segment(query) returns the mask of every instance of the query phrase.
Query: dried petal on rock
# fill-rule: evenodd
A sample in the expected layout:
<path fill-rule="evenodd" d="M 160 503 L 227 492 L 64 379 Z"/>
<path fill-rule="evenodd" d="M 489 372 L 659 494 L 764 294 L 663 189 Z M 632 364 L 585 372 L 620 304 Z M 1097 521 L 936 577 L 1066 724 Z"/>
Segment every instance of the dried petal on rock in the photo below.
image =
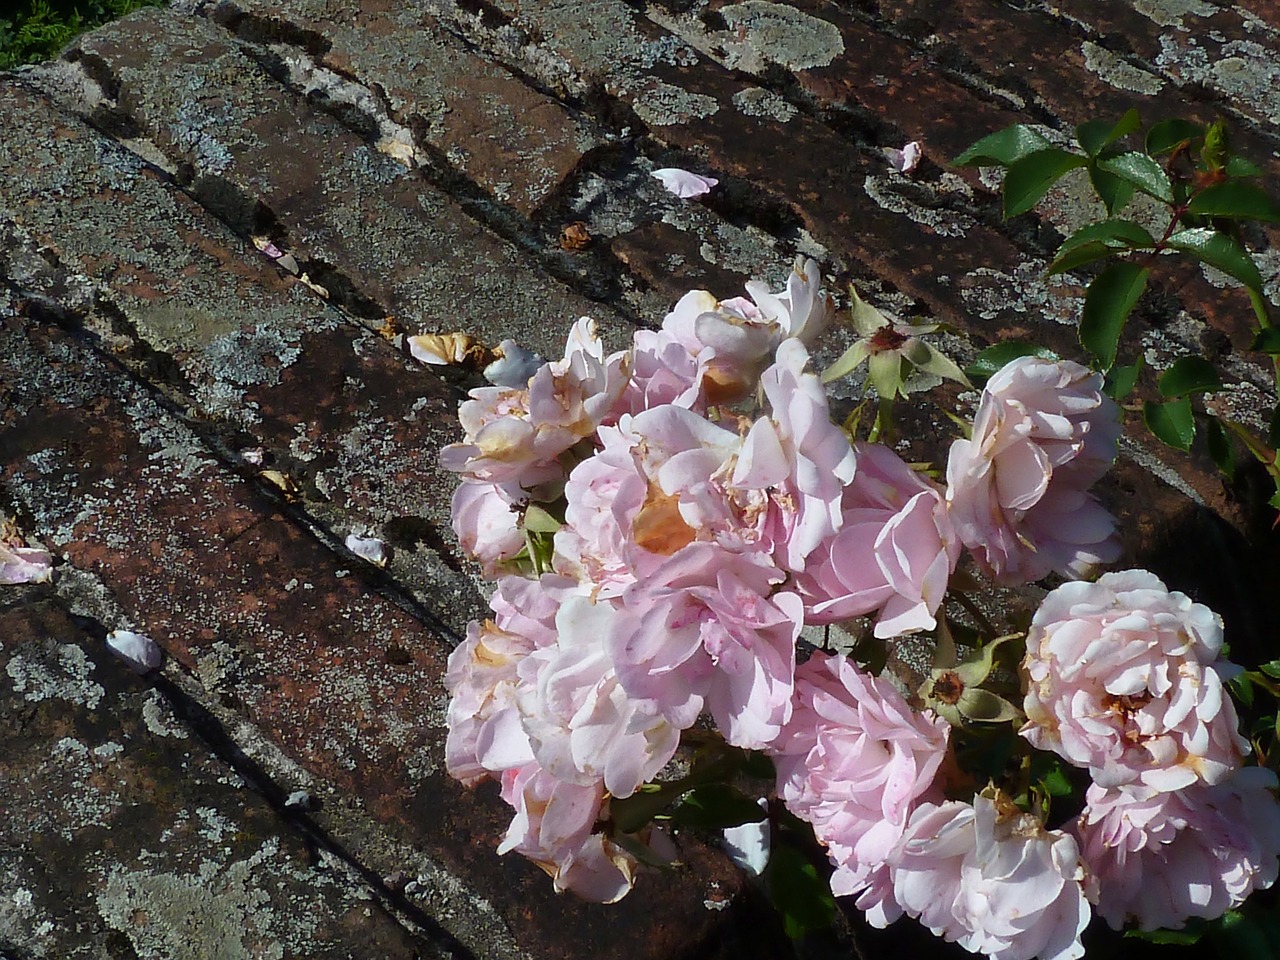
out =
<path fill-rule="evenodd" d="M 523 389 L 545 361 L 537 354 L 521 347 L 514 340 L 505 339 L 492 352 L 494 360 L 482 369 L 484 377 L 493 385 L 517 389 Z"/>
<path fill-rule="evenodd" d="M 694 198 L 706 194 L 720 182 L 716 179 L 705 177 L 677 168 L 663 168 L 653 171 L 651 175 L 660 181 L 669 192 L 682 199 Z"/>
<path fill-rule="evenodd" d="M 495 353 L 469 334 L 459 331 L 439 334 L 425 334 L 409 337 L 407 341 L 411 355 L 421 362 L 431 365 L 471 365 L 482 366 L 491 362 Z"/>
<path fill-rule="evenodd" d="M 315 282 L 309 278 L 308 274 L 304 272 L 298 278 L 298 280 L 318 295 L 325 299 L 329 299 L 330 295 L 328 289 Z"/>
<path fill-rule="evenodd" d="M 297 502 L 301 497 L 301 493 L 296 483 L 291 477 L 279 470 L 270 469 L 259 472 L 261 477 L 279 489 L 288 502 Z"/>
<path fill-rule="evenodd" d="M 344 542 L 348 550 L 379 567 L 385 567 L 389 561 L 390 557 L 389 551 L 385 542 L 379 539 L 349 534 Z"/>
<path fill-rule="evenodd" d="M 562 249 L 569 251 L 576 251 L 584 249 L 590 245 L 593 239 L 588 230 L 586 223 L 582 221 L 573 221 L 562 228 L 559 239 L 559 244 Z"/>
<path fill-rule="evenodd" d="M 891 166 L 899 172 L 905 174 L 911 173 L 917 166 L 922 156 L 921 144 L 917 141 L 910 141 L 901 150 L 894 148 L 883 148 L 883 151 Z"/>
<path fill-rule="evenodd" d="M 242 450 L 240 455 L 244 462 L 254 466 L 260 466 L 266 461 L 266 450 L 262 447 L 255 447 Z"/>
<path fill-rule="evenodd" d="M 163 659 L 162 651 L 156 643 L 148 637 L 130 631 L 114 630 L 107 635 L 106 642 L 112 653 L 124 662 L 134 673 L 142 675 L 159 668 Z"/>

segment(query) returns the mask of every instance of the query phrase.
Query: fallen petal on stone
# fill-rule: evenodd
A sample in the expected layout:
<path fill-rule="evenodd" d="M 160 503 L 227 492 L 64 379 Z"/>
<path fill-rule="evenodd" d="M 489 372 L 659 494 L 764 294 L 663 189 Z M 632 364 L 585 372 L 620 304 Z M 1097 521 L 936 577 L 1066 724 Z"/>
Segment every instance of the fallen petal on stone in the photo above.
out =
<path fill-rule="evenodd" d="M 719 181 L 713 178 L 704 177 L 678 168 L 662 168 L 652 172 L 652 176 L 660 180 L 668 191 L 680 198 L 687 199 L 707 194 Z"/>
<path fill-rule="evenodd" d="M 50 553 L 42 548 L 10 547 L 0 541 L 0 584 L 11 585 L 30 583 L 48 582 L 52 580 L 52 558 Z"/>
<path fill-rule="evenodd" d="M 116 630 L 108 634 L 106 641 L 110 650 L 134 672 L 141 675 L 158 668 L 162 664 L 163 656 L 162 651 L 154 641 L 147 637 L 130 631 Z"/>
<path fill-rule="evenodd" d="M 488 381 L 497 386 L 519 389 L 527 387 L 529 379 L 537 372 L 544 362 L 540 356 L 521 347 L 512 340 L 508 339 L 501 342 L 493 353 L 498 358 L 484 368 L 483 374 Z"/>
<path fill-rule="evenodd" d="M 922 148 L 920 143 L 916 141 L 910 141 L 901 150 L 894 148 L 882 148 L 890 164 L 898 171 L 905 174 L 914 171 L 922 156 Z"/>
<path fill-rule="evenodd" d="M 353 553 L 379 567 L 385 567 L 389 560 L 389 553 L 386 543 L 378 539 L 362 537 L 351 533 L 346 539 L 345 546 Z"/>

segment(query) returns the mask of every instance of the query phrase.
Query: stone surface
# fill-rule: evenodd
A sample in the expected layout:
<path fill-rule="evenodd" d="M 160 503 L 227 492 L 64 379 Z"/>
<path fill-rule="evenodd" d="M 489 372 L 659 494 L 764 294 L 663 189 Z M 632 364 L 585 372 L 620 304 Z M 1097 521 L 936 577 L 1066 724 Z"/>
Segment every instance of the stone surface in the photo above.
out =
<path fill-rule="evenodd" d="M 1037 213 L 1003 221 L 991 172 L 954 168 L 950 159 L 976 139 L 1018 120 L 1065 144 L 1079 121 L 1138 108 L 1145 118 L 1228 116 L 1235 144 L 1264 169 L 1273 194 L 1280 167 L 1275 74 L 1280 10 L 1271 0 L 986 3 L 979 0 L 592 0 L 587 16 L 578 0 L 178 0 L 170 10 L 144 10 L 76 41 L 61 60 L 0 77 L 0 509 L 58 557 L 54 585 L 0 591 L 0 957 L 356 957 L 765 959 L 790 950 L 761 900 L 712 845 L 681 835 L 682 870 L 647 874 L 624 903 L 605 909 L 558 896 L 534 866 L 493 852 L 510 816 L 492 786 L 464 791 L 441 770 L 444 658 L 486 602 L 477 573 L 450 544 L 451 477 L 437 465 L 474 372 L 423 367 L 403 349 L 404 334 L 462 329 L 492 343 L 509 336 L 554 357 L 577 316 L 594 315 L 614 347 L 695 286 L 731 298 L 749 278 L 783 281 L 797 252 L 815 257 L 836 290 L 849 282 L 887 311 L 950 323 L 939 344 L 960 362 L 1001 339 L 1031 339 L 1072 357 L 1088 271 L 1042 276 L 1059 239 L 1096 212 L 1078 178 L 1063 181 Z M 1157 446 L 1131 416 L 1120 462 L 1099 492 L 1121 521 L 1128 563 L 1144 566 L 1223 613 L 1237 658 L 1271 658 L 1280 547 L 1254 473 L 1226 484 L 1198 447 L 1190 457 Z M 1266 359 L 1252 354 L 1245 296 L 1216 272 L 1180 265 L 1159 271 L 1120 347 L 1147 364 L 1135 398 L 1154 398 L 1158 374 L 1191 348 L 1214 353 L 1230 381 L 1210 402 L 1259 429 L 1275 395 Z M 908 456 L 936 460 L 956 434 L 943 408 L 966 410 L 974 395 L 950 387 L 912 406 L 903 422 Z M 838 935 L 801 944 L 802 957 L 887 956 L 915 948 L 909 931 L 867 932 L 853 911 Z M 166 651 L 163 672 L 140 680 L 105 653 L 110 629 L 144 631 Z M 674 165 L 722 180 L 698 200 L 674 198 L 650 174 Z M 1252 232 L 1272 304 L 1280 306 L 1278 235 Z M 392 560 L 381 570 L 344 548 L 349 533 L 387 541 Z M 1013 621 L 1037 601 L 1034 590 L 996 594 L 988 615 Z M 883 149 L 921 140 L 925 161 L 908 176 L 891 169 Z M 819 365 L 836 358 L 851 336 L 839 328 L 817 350 Z M 843 412 L 853 409 L 861 382 L 833 385 Z M 954 957 L 959 950 L 929 939 L 923 949 Z"/>

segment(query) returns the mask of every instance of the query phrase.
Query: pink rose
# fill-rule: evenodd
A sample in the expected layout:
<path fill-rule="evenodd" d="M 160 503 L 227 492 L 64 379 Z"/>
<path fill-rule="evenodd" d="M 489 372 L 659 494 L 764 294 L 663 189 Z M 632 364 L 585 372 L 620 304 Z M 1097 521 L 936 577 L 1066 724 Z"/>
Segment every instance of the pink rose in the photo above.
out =
<path fill-rule="evenodd" d="M 948 498 L 954 530 L 982 566 L 1000 582 L 1014 584 L 1037 580 L 1053 571 L 1077 577 L 1120 556 L 1113 517 L 1086 491 L 1113 462 L 1120 429 L 1116 404 L 1102 393 L 1102 377 L 1075 363 L 1026 357 L 1011 361 L 987 382 L 975 419 L 972 439 L 954 441 L 947 466 Z"/>
<path fill-rule="evenodd" d="M 806 623 L 827 624 L 880 611 L 874 635 L 882 639 L 936 626 L 935 614 L 959 557 L 960 545 L 952 529 L 941 490 L 904 463 L 895 453 L 882 445 L 861 443 L 856 446 L 857 466 L 853 482 L 844 488 L 841 502 L 842 522 L 838 532 L 824 540 L 809 557 L 804 572 L 796 576 L 796 588 L 806 600 Z"/>
<path fill-rule="evenodd" d="M 681 732 L 644 703 L 628 696 L 619 681 L 602 639 L 610 629 L 616 612 L 608 601 L 595 602 L 583 596 L 568 597 L 561 605 L 555 620 L 557 643 L 531 652 L 516 668 L 521 680 L 517 695 L 522 724 L 532 746 L 533 754 L 542 768 L 559 779 L 583 785 L 602 781 L 612 797 L 627 798 L 642 784 L 654 778 L 676 752 Z"/>
<path fill-rule="evenodd" d="M 557 892 L 571 890 L 579 896 L 595 902 L 613 903 L 625 896 L 632 888 L 638 863 L 634 858 L 603 835 L 592 832 L 596 822 L 604 816 L 605 796 L 602 784 L 580 785 L 561 781 L 542 770 L 535 762 L 507 771 L 502 776 L 501 798 L 515 809 L 515 815 L 497 852 L 503 854 L 514 851 L 533 861 L 552 877 Z"/>
<path fill-rule="evenodd" d="M 455 489 L 451 506 L 451 524 L 462 550 L 468 555 L 480 562 L 486 578 L 497 579 L 504 571 L 504 565 L 518 555 L 525 546 L 524 536 L 518 525 L 519 519 L 517 509 L 505 496 L 502 489 L 492 484 L 464 481 Z"/>
<path fill-rule="evenodd" d="M 1029 681 L 1024 707 L 1028 720 L 1020 732 L 1037 748 L 1051 750 L 1077 766 L 1088 767 L 1095 782 L 1104 788 L 1135 783 L 1166 792 L 1197 783 L 1218 783 L 1238 767 L 1250 747 L 1237 731 L 1238 719 L 1220 673 L 1233 667 L 1219 658 L 1222 642 L 1222 620 L 1206 607 L 1177 592 L 1169 592 L 1158 578 L 1144 570 L 1109 573 L 1095 583 L 1069 582 L 1050 592 L 1033 618 L 1024 665 Z"/>
<path fill-rule="evenodd" d="M 1060 831 L 1047 831 L 1036 817 L 977 795 L 972 806 L 956 801 L 918 806 L 889 862 L 897 904 L 936 934 L 995 960 L 1073 960 L 1085 954 L 1080 938 L 1091 916 L 1081 883 L 1084 876 L 1075 839 Z"/>
<path fill-rule="evenodd" d="M 444 683 L 451 697 L 447 712 L 446 767 L 451 776 L 469 785 L 533 760 L 533 752 L 521 722 L 517 701 L 520 663 L 535 650 L 556 644 L 555 617 L 563 600 L 578 588 L 573 581 L 547 574 L 538 581 L 513 576 L 502 579 L 490 603 L 496 619 L 469 623 L 466 639 L 449 656 Z"/>
<path fill-rule="evenodd" d="M 796 670 L 792 717 L 768 751 L 776 762 L 778 791 L 792 813 L 812 824 L 836 869 L 831 881 L 832 891 L 839 896 L 860 892 L 892 851 L 917 803 L 932 793 L 935 775 L 947 748 L 950 727 L 942 718 L 913 710 L 889 682 L 865 674 L 845 657 L 818 653 Z"/>
<path fill-rule="evenodd" d="M 1133 921 L 1144 930 L 1181 928 L 1190 917 L 1213 919 L 1240 905 L 1253 891 L 1270 887 L 1276 879 L 1280 854 L 1280 810 L 1276 798 L 1277 776 L 1267 768 L 1247 767 L 1215 786 L 1196 785 L 1173 793 L 1126 787 L 1110 791 L 1093 784 L 1086 795 L 1086 807 L 1075 826 L 1085 862 L 1092 876 L 1089 894 L 1099 913 L 1116 930 Z"/>
<path fill-rule="evenodd" d="M 752 749 L 763 748 L 775 738 L 790 715 L 795 663 L 795 645 L 802 623 L 802 603 L 794 593 L 774 589 L 782 574 L 761 554 L 731 554 L 710 543 L 694 543 L 677 552 L 645 579 L 628 587 L 606 642 L 620 680 L 629 695 L 647 702 L 679 730 L 692 725 L 705 706 L 731 744 Z"/>

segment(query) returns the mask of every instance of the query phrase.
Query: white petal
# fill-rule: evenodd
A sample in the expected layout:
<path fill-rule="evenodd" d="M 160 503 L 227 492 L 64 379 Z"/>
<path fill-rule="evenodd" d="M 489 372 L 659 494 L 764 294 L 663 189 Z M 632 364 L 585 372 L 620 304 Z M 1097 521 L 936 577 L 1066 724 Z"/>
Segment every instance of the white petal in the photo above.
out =
<path fill-rule="evenodd" d="M 123 661 L 137 674 L 144 674 L 159 667 L 162 663 L 163 655 L 158 645 L 148 637 L 130 631 L 116 630 L 108 634 L 106 641 L 112 653 Z"/>
<path fill-rule="evenodd" d="M 653 177 L 660 180 L 668 191 L 678 197 L 684 199 L 692 198 L 706 194 L 720 182 L 716 179 L 705 177 L 677 168 L 663 168 L 651 172 Z"/>
<path fill-rule="evenodd" d="M 385 567 L 389 560 L 389 552 L 385 542 L 375 538 L 368 538 L 352 534 L 346 537 L 345 544 L 348 550 L 379 567 Z"/>
<path fill-rule="evenodd" d="M 910 141 L 900 150 L 893 148 L 883 148 L 885 154 L 891 165 L 898 171 L 905 174 L 912 172 L 917 166 L 922 155 L 922 149 L 920 143 L 916 141 Z"/>

